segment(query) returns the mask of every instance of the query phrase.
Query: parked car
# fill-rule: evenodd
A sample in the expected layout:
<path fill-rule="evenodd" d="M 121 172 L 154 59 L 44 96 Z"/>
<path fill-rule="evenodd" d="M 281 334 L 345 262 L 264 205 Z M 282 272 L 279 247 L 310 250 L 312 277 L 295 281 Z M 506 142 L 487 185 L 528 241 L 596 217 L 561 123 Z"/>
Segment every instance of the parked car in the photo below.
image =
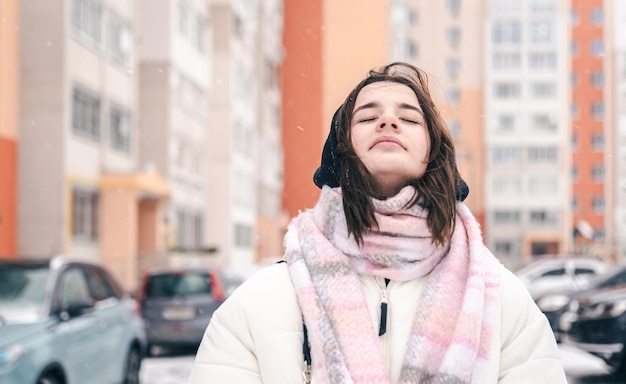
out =
<path fill-rule="evenodd" d="M 546 294 L 537 298 L 537 305 L 547 317 L 557 340 L 561 341 L 562 332 L 560 325 L 560 318 L 567 310 L 571 301 L 589 293 L 611 287 L 626 285 L 626 265 L 623 265 L 614 267 L 602 274 L 596 276 L 583 284 L 581 288 L 576 290 L 565 290 Z"/>
<path fill-rule="evenodd" d="M 571 344 L 604 360 L 614 373 L 626 377 L 626 288 L 622 286 L 593 291 L 572 300 L 567 311 L 561 318 L 561 328 L 566 332 L 563 342 Z"/>
<path fill-rule="evenodd" d="M 142 285 L 137 298 L 140 311 L 144 321 L 148 345 L 148 354 L 154 354 L 154 347 L 172 347 L 187 346 L 196 347 L 200 344 L 205 330 L 209 323 L 214 311 L 219 307 L 224 300 L 224 291 L 218 270 L 194 268 L 170 269 L 153 270 L 145 274 Z"/>
<path fill-rule="evenodd" d="M 125 295 L 109 273 L 102 267 L 90 261 L 61 257 L 54 257 L 47 260 L 0 260 L 0 382 L 8 384 L 71 384 L 75 383 L 106 384 L 116 383 L 139 384 L 139 371 L 145 348 L 145 336 L 141 319 L 136 312 L 131 299 Z"/>
<path fill-rule="evenodd" d="M 516 270 L 515 273 L 525 285 L 533 298 L 535 299 L 548 293 L 567 290 L 573 291 L 582 288 L 587 281 L 597 275 L 605 272 L 608 269 L 605 263 L 594 258 L 566 256 L 546 256 L 536 259 Z"/>

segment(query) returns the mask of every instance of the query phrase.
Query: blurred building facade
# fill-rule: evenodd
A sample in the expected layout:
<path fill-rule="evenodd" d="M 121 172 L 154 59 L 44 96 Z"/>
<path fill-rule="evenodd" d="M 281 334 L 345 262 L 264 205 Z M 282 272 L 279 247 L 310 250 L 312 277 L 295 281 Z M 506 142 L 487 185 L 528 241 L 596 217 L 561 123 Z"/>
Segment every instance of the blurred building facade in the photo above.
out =
<path fill-rule="evenodd" d="M 197 264 L 208 265 L 252 265 L 260 259 L 282 255 L 282 238 L 287 220 L 279 204 L 282 190 L 282 166 L 279 69 L 282 56 L 282 0 L 255 2 L 195 0 L 55 0 L 43 4 L 23 1 L 16 5 L 15 24 L 19 24 L 19 77 L 8 72 L 3 51 L 3 76 L 20 80 L 18 99 L 15 86 L 2 91 L 16 93 L 3 102 L 3 119 L 12 119 L 4 110 L 18 111 L 10 102 L 19 103 L 20 115 L 9 121 L 19 122 L 19 130 L 3 123 L 0 137 L 16 147 L 14 138 L 19 136 L 15 170 L 19 202 L 5 202 L 9 178 L 3 172 L 0 208 L 17 206 L 15 252 L 22 257 L 67 254 L 100 259 L 128 289 L 135 289 L 141 271 L 152 266 Z"/>
<path fill-rule="evenodd" d="M 19 76 L 18 31 L 18 0 L 9 0 L 0 2 L 0 152 L 0 256 L 14 256 L 17 248 L 17 179 L 18 121 L 19 116 L 18 107 L 19 90 L 18 86 Z"/>
<path fill-rule="evenodd" d="M 610 227 L 613 222 L 614 227 L 612 233 L 609 237 L 609 249 L 613 249 L 618 260 L 626 260 L 626 2 L 618 0 L 605 1 L 606 18 L 609 41 L 607 52 L 610 56 L 608 75 L 604 85 L 610 90 L 609 97 L 610 103 L 607 109 L 607 131 L 610 135 L 605 144 L 610 152 L 609 163 L 611 167 L 609 174 L 611 182 L 608 189 L 612 196 L 611 201 L 612 209 L 606 209 Z"/>
<path fill-rule="evenodd" d="M 576 0 L 571 3 L 572 43 L 571 49 L 572 59 L 571 77 L 572 95 L 571 105 L 572 121 L 572 168 L 573 250 L 578 253 L 595 254 L 604 257 L 608 255 L 613 233 L 613 207 L 610 186 L 613 178 L 611 174 L 610 127 L 611 114 L 609 112 L 611 87 L 606 85 L 606 81 L 611 78 L 609 70 L 612 57 L 607 51 L 610 34 L 610 29 L 605 21 L 606 12 L 603 0 L 582 1 Z"/>
<path fill-rule="evenodd" d="M 314 206 L 320 191 L 313 183 L 312 176 L 320 163 L 322 148 L 328 134 L 332 115 L 353 88 L 371 69 L 389 63 L 389 8 L 386 2 L 375 0 L 348 0 L 342 1 L 320 0 L 305 1 L 284 0 L 285 25 L 283 35 L 285 54 L 282 64 L 282 141 L 284 145 L 284 184 L 282 206 L 291 218 L 300 211 Z M 358 9 L 358 17 L 354 16 Z"/>

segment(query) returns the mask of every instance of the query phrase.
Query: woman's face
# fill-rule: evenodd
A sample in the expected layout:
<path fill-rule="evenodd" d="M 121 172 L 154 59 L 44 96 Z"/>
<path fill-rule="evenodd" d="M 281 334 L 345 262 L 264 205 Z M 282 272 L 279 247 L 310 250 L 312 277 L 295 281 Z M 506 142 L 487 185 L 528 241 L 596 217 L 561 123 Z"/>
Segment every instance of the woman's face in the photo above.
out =
<path fill-rule="evenodd" d="M 402 84 L 386 81 L 373 83 L 364 87 L 357 96 L 351 124 L 350 132 L 352 145 L 357 155 L 371 174 L 383 197 L 390 197 L 398 193 L 410 180 L 420 178 L 425 172 L 428 162 L 430 140 L 425 120 L 416 95 L 411 88 Z"/>

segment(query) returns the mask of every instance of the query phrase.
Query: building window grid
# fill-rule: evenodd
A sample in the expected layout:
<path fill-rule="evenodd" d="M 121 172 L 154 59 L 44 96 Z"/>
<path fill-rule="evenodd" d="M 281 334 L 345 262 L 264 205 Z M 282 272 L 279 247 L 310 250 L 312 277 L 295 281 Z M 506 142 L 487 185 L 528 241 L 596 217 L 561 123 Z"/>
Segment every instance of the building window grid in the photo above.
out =
<path fill-rule="evenodd" d="M 605 136 L 603 132 L 597 132 L 592 134 L 591 141 L 592 148 L 597 151 L 601 151 L 604 149 L 605 145 Z"/>
<path fill-rule="evenodd" d="M 593 165 L 591 170 L 592 176 L 593 181 L 598 182 L 600 183 L 604 181 L 605 173 L 605 168 L 603 164 L 596 164 L 594 165 Z"/>
<path fill-rule="evenodd" d="M 111 13 L 109 19 L 109 48 L 110 56 L 112 61 L 123 66 L 129 67 L 131 65 L 132 45 L 132 35 L 131 28 L 129 28 L 128 23 L 114 13 Z"/>
<path fill-rule="evenodd" d="M 72 233 L 73 237 L 80 239 L 92 241 L 98 239 L 99 203 L 99 196 L 97 191 L 75 186 L 72 190 Z"/>
<path fill-rule="evenodd" d="M 110 144 L 111 148 L 127 153 L 131 152 L 132 134 L 132 129 L 131 116 L 130 112 L 121 107 L 111 104 L 109 112 L 109 128 Z"/>
<path fill-rule="evenodd" d="M 77 87 L 74 87 L 73 91 L 72 108 L 72 128 L 75 133 L 97 140 L 100 138 L 100 99 L 92 94 Z"/>
<path fill-rule="evenodd" d="M 73 0 L 72 5 L 72 24 L 74 32 L 82 38 L 87 40 L 91 44 L 97 47 L 102 43 L 102 32 L 101 27 L 103 8 L 99 0 Z"/>
<path fill-rule="evenodd" d="M 528 162 L 535 164 L 556 164 L 558 161 L 558 148 L 550 146 L 540 146 L 538 147 L 532 147 L 528 148 Z"/>

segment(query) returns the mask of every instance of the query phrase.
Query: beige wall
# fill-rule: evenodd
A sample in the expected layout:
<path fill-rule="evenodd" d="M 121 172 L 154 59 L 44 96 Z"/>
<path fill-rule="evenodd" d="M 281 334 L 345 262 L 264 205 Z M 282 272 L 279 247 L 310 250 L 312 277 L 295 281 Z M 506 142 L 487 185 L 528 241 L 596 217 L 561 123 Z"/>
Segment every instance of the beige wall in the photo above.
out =
<path fill-rule="evenodd" d="M 18 68 L 19 64 L 18 49 L 18 0 L 4 0 L 0 2 L 0 103 L 0 137 L 15 139 L 17 135 L 18 113 Z"/>

